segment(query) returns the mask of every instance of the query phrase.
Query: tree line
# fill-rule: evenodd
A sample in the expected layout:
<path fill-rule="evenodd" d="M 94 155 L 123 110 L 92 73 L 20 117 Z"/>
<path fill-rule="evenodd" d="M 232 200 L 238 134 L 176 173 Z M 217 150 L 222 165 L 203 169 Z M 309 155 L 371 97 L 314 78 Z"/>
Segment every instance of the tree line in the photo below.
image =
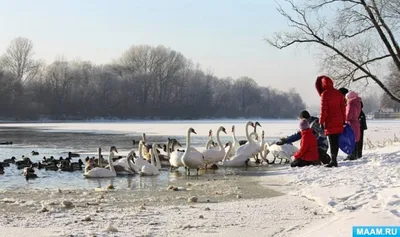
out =
<path fill-rule="evenodd" d="M 175 50 L 162 46 L 134 45 L 124 52 L 117 61 L 104 65 L 96 65 L 88 61 L 70 61 L 60 58 L 48 65 L 35 58 L 32 42 L 28 39 L 20 37 L 13 40 L 0 60 L 0 106 L 2 119 L 16 119 L 20 120 L 45 118 L 54 119 L 81 119 L 104 118 L 137 119 L 143 118 L 176 119 L 225 118 L 250 117 L 273 118 L 294 118 L 305 105 L 300 95 L 293 89 L 288 92 L 284 92 L 268 87 L 259 86 L 254 80 L 248 77 L 242 77 L 235 80 L 231 78 L 219 78 L 201 69 L 199 65 L 194 63 Z"/>

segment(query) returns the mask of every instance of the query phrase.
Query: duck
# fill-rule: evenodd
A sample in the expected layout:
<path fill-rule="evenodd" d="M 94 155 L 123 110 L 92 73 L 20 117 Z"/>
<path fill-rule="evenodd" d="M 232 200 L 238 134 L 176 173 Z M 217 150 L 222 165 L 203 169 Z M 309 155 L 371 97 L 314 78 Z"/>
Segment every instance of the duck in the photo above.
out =
<path fill-rule="evenodd" d="M 33 167 L 32 166 L 30 167 L 25 167 L 24 170 L 24 175 L 27 182 L 30 179 L 34 179 L 38 177 L 35 173 L 35 171 Z"/>
<path fill-rule="evenodd" d="M 4 163 L 15 164 L 16 159 L 14 156 L 9 159 L 7 159 L 3 160 Z"/>
<path fill-rule="evenodd" d="M 191 147 L 191 143 L 190 134 L 192 133 L 197 134 L 193 128 L 189 128 L 187 131 L 186 142 L 186 148 L 184 154 L 183 154 L 181 159 L 183 164 L 186 169 L 187 173 L 187 175 L 190 175 L 190 169 L 196 169 L 196 175 L 198 175 L 198 173 L 199 169 L 204 167 L 205 164 L 203 155 L 197 150 Z"/>
<path fill-rule="evenodd" d="M 39 155 L 39 152 L 33 150 L 31 153 L 32 156 L 36 156 Z"/>
<path fill-rule="evenodd" d="M 68 156 L 69 158 L 76 157 L 80 157 L 80 155 L 76 153 L 68 152 Z"/>

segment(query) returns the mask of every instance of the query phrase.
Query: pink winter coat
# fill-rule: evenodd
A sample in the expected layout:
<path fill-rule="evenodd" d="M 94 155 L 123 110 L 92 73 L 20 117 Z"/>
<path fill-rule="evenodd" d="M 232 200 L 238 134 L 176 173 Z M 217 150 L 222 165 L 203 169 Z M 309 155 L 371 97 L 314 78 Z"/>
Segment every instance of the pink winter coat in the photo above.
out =
<path fill-rule="evenodd" d="M 352 91 L 351 91 L 346 94 L 347 103 L 346 108 L 346 123 L 350 124 L 354 132 L 355 136 L 356 142 L 359 142 L 360 138 L 360 125 L 359 116 L 361 112 L 361 99 L 356 92 Z"/>

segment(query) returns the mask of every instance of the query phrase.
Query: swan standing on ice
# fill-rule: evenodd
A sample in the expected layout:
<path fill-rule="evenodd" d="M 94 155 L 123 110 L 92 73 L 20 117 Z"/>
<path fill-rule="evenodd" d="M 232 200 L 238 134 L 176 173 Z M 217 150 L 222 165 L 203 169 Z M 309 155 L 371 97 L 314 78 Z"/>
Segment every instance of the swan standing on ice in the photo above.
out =
<path fill-rule="evenodd" d="M 198 174 L 199 169 L 204 167 L 204 160 L 203 156 L 200 152 L 195 149 L 191 147 L 191 143 L 190 134 L 192 133 L 197 134 L 193 128 L 189 128 L 187 132 L 186 143 L 186 149 L 182 157 L 182 162 L 184 166 L 185 166 L 187 170 L 187 174 L 190 175 L 190 169 L 196 169 Z"/>
<path fill-rule="evenodd" d="M 110 149 L 110 153 L 108 158 L 109 162 L 109 169 L 104 168 L 96 167 L 84 173 L 83 176 L 87 178 L 101 178 L 116 177 L 116 173 L 112 160 L 114 157 L 114 151 L 116 150 L 115 146 L 112 146 Z"/>
<path fill-rule="evenodd" d="M 150 176 L 159 175 L 160 173 L 161 166 L 158 154 L 156 150 L 157 145 L 154 142 L 150 150 L 151 164 L 146 165 L 142 166 L 140 173 L 140 175 L 145 176 Z M 155 162 L 154 158 L 155 156 L 156 160 Z"/>
<path fill-rule="evenodd" d="M 226 131 L 224 127 L 222 126 L 221 125 L 217 131 L 217 141 L 219 146 L 218 148 L 208 149 L 203 151 L 202 154 L 204 159 L 205 167 L 206 169 L 207 167 L 207 165 L 213 164 L 219 161 L 221 161 L 226 153 L 221 141 L 220 140 L 220 132 L 224 132 L 226 135 Z"/>

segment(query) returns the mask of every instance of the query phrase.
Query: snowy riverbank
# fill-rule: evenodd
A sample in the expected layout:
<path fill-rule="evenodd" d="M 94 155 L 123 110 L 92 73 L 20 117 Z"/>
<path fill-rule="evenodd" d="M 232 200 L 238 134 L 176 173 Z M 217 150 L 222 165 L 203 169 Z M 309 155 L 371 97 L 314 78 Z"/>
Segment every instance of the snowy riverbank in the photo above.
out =
<path fill-rule="evenodd" d="M 7 202 L 11 205 L 17 205 L 37 209 L 37 213 L 14 212 L 7 213 L 3 212 L 0 217 L 0 236 L 107 236 L 335 236 L 351 236 L 352 225 L 400 225 L 400 144 L 396 143 L 387 147 L 366 151 L 363 158 L 356 161 L 340 162 L 338 168 L 332 169 L 321 167 L 292 168 L 285 166 L 270 171 L 272 175 L 255 178 L 263 185 L 287 194 L 284 195 L 261 199 L 240 199 L 233 201 L 218 203 L 187 203 L 185 199 L 180 205 L 170 206 L 149 206 L 145 205 L 125 206 L 116 205 L 119 201 L 116 192 L 93 192 L 79 198 L 68 196 L 67 192 L 60 194 L 56 189 L 46 202 L 35 201 L 19 204 L 18 200 L 10 200 L 1 195 L 0 202 Z M 109 222 L 119 231 L 117 233 L 103 232 Z M 63 199 L 73 201 L 73 208 L 62 207 Z M 45 206 L 48 212 L 39 212 Z"/>

